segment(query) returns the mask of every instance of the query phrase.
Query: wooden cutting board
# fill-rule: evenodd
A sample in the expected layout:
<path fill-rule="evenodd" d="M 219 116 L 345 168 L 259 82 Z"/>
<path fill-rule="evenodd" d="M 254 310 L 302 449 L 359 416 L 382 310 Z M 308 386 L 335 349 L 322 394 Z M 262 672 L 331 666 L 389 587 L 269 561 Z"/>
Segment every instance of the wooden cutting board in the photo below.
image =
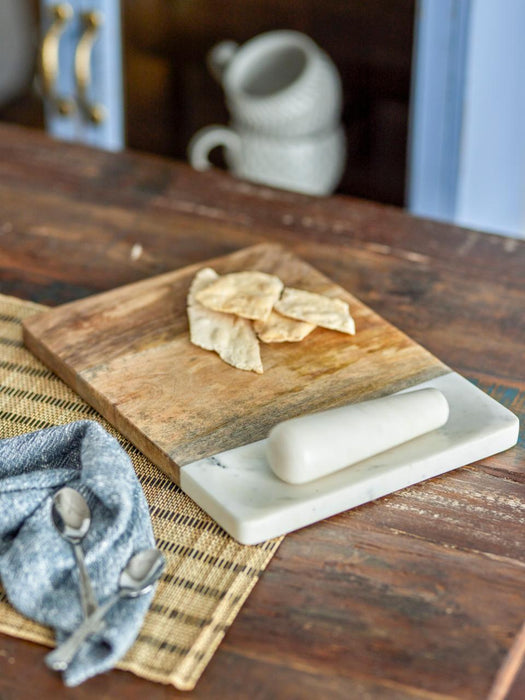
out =
<path fill-rule="evenodd" d="M 284 419 L 364 399 L 387 395 L 451 371 L 443 363 L 317 270 L 277 244 L 262 244 L 58 307 L 24 320 L 23 327 L 25 345 L 176 482 L 180 483 L 179 468 L 195 460 L 267 437 L 270 427 Z M 190 344 L 185 301 L 191 280 L 198 270 L 208 265 L 220 273 L 256 269 L 279 276 L 286 285 L 335 296 L 348 302 L 357 329 L 355 337 L 318 328 L 300 343 L 260 345 L 264 371 L 262 375 L 235 369 L 224 363 L 217 355 Z"/>

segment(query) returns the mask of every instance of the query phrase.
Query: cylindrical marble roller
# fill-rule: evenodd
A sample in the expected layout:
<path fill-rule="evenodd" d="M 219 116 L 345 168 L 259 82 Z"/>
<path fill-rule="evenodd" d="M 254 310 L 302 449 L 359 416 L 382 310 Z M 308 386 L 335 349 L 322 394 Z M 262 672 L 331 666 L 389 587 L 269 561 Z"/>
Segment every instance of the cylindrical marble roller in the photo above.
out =
<path fill-rule="evenodd" d="M 267 443 L 267 458 L 274 473 L 281 479 L 292 484 L 302 484 L 334 472 L 401 444 L 440 427 L 446 423 L 449 413 L 448 401 L 438 389 L 426 388 L 328 410 L 291 419 L 276 425 L 270 432 Z"/>

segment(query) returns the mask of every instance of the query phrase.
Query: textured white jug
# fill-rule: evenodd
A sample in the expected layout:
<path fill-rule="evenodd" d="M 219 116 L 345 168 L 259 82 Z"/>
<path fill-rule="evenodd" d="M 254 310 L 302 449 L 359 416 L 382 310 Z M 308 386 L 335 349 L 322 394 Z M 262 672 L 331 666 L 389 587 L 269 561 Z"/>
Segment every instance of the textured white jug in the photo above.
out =
<path fill-rule="evenodd" d="M 281 139 L 251 131 L 220 126 L 208 126 L 196 133 L 189 143 L 188 154 L 190 164 L 197 170 L 206 170 L 212 166 L 208 156 L 215 147 L 223 147 L 226 162 L 230 171 L 238 177 L 254 182 L 313 195 L 323 195 L 330 194 L 338 184 L 344 168 L 346 152 L 344 130 L 340 127 L 316 135 L 297 138 Z"/>
<path fill-rule="evenodd" d="M 233 123 L 238 126 L 278 137 L 290 136 L 294 137 L 334 129 L 341 119 L 342 91 L 339 73 L 331 59 L 314 41 L 304 34 L 290 30 L 277 30 L 258 35 L 241 46 L 231 41 L 221 42 L 210 51 L 208 58 L 209 68 L 222 85 Z"/>

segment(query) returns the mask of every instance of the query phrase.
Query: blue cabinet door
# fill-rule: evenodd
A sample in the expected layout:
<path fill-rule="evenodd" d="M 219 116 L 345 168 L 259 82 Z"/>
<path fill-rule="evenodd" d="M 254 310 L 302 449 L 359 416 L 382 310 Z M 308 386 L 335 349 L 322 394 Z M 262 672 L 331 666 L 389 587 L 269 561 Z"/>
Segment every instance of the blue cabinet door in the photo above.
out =
<path fill-rule="evenodd" d="M 525 238 L 525 80 L 525 46 L 522 38 L 525 25 L 525 3 L 521 0 L 506 0 L 504 4 L 485 0 L 418 0 L 413 65 L 414 69 L 411 108 L 410 146 L 408 162 L 408 207 L 413 213 L 487 231 Z"/>
<path fill-rule="evenodd" d="M 44 102 L 46 127 L 50 134 L 59 139 L 74 141 L 109 150 L 121 150 L 124 145 L 124 118 L 120 0 L 41 0 L 41 13 L 40 84 Z"/>
<path fill-rule="evenodd" d="M 463 117 L 469 23 L 471 0 L 418 0 L 416 7 L 415 38 L 414 45 L 408 168 L 408 207 L 414 214 L 450 221 L 454 220 L 456 208 L 460 148 Z"/>

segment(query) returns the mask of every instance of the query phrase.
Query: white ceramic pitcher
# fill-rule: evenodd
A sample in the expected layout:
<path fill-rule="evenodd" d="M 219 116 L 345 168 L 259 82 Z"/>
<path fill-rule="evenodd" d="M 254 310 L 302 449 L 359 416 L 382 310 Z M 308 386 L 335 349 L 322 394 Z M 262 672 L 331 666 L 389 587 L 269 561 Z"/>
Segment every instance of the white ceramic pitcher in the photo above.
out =
<path fill-rule="evenodd" d="M 277 138 L 245 129 L 220 126 L 209 126 L 197 132 L 190 142 L 188 149 L 190 163 L 196 170 L 206 170 L 212 166 L 208 156 L 215 147 L 222 147 L 228 168 L 234 175 L 250 181 L 299 192 L 316 195 L 326 195 L 332 193 L 339 182 L 345 165 L 345 135 L 341 127 L 319 134 L 292 139 Z"/>
<path fill-rule="evenodd" d="M 227 103 L 234 125 L 279 137 L 295 137 L 335 129 L 341 118 L 342 92 L 340 77 L 336 67 L 328 55 L 309 37 L 299 32 L 290 30 L 277 30 L 258 35 L 240 46 L 231 41 L 220 42 L 208 54 L 208 64 L 212 72 L 222 85 Z"/>

